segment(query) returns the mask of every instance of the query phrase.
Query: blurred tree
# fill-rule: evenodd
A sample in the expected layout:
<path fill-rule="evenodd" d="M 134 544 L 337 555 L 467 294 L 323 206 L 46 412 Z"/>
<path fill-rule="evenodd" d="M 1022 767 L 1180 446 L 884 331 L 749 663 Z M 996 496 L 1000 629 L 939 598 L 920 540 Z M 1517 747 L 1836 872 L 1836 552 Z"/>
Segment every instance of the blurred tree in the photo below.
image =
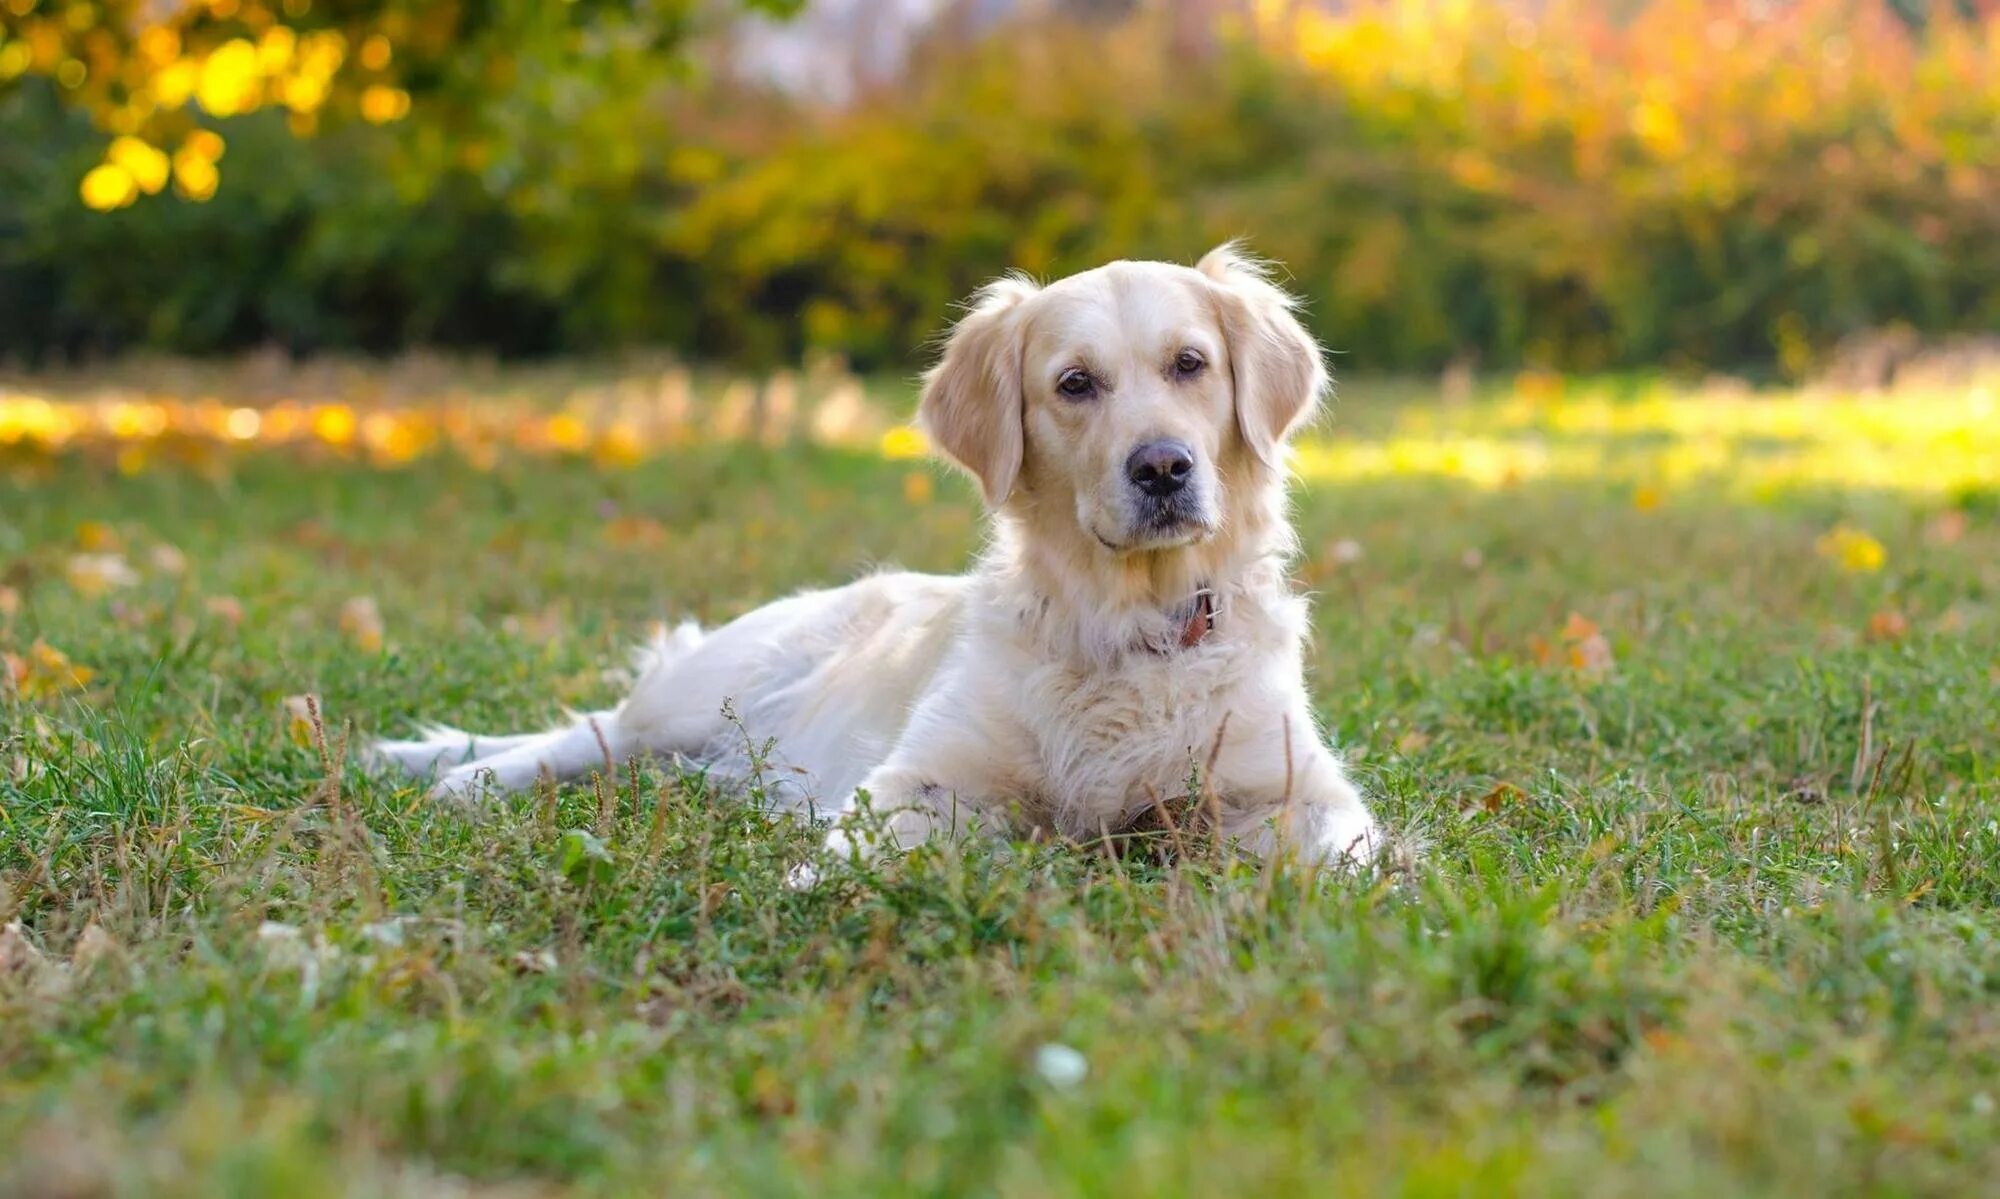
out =
<path fill-rule="evenodd" d="M 701 21 L 745 9 L 785 15 L 803 0 L 320 0 L 0 0 L 0 90 L 30 75 L 46 77 L 61 100 L 82 109 L 109 138 L 104 157 L 79 181 L 80 198 L 94 210 L 115 210 L 171 186 L 186 199 L 205 201 L 218 189 L 224 141 L 202 118 L 232 118 L 270 108 L 283 111 L 293 135 L 311 136 L 325 120 L 354 119 L 380 126 L 405 119 L 420 101 L 439 132 L 432 141 L 469 137 L 480 148 L 533 118 L 512 101 L 525 88 L 534 99 L 547 99 L 547 81 L 561 77 L 571 82 L 571 101 L 541 115 L 558 121 L 574 115 L 576 92 L 631 73 L 636 64 L 652 79 L 686 67 L 685 48 Z"/>

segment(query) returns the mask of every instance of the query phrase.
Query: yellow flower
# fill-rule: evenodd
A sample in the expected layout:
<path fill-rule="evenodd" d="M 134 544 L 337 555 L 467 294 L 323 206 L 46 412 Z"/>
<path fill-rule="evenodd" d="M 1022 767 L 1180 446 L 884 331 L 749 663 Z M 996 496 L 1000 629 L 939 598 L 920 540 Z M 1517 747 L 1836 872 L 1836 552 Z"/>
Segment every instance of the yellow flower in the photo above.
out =
<path fill-rule="evenodd" d="M 107 150 L 107 161 L 122 169 L 133 181 L 139 190 L 147 194 L 156 194 L 165 186 L 169 176 L 169 159 L 165 153 L 140 138 L 128 135 L 116 138 Z"/>
<path fill-rule="evenodd" d="M 160 107 L 167 109 L 179 109 L 193 94 L 200 78 L 200 65 L 192 60 L 179 59 L 163 67 L 151 80 L 151 90 Z"/>
<path fill-rule="evenodd" d="M 204 110 L 215 116 L 229 116 L 254 110 L 259 104 L 258 92 L 262 81 L 259 56 L 256 47 L 246 39 L 237 38 L 225 43 L 210 54 L 202 65 L 195 95 Z"/>
<path fill-rule="evenodd" d="M 184 146 L 173 158 L 174 177 L 180 193 L 188 199 L 198 202 L 206 201 L 213 196 L 219 184 L 219 174 L 213 160 L 195 152 Z"/>
<path fill-rule="evenodd" d="M 355 436 L 358 424 L 354 411 L 346 405 L 335 404 L 321 407 L 314 412 L 311 423 L 314 435 L 329 445 L 344 446 L 352 442 Z"/>
<path fill-rule="evenodd" d="M 904 460 L 922 457 L 927 453 L 927 443 L 922 433 L 911 426 L 897 426 L 883 433 L 880 443 L 880 452 L 884 458 L 891 460 Z"/>
<path fill-rule="evenodd" d="M 121 166 L 111 163 L 104 163 L 92 169 L 83 179 L 79 189 L 82 200 L 91 209 L 102 212 L 111 211 L 129 204 L 135 199 L 139 191 L 139 186 L 130 173 Z"/>
<path fill-rule="evenodd" d="M 565 413 L 549 418 L 544 427 L 544 433 L 549 443 L 559 449 L 571 452 L 581 452 L 589 447 L 591 440 L 591 431 L 583 421 L 574 415 Z"/>
<path fill-rule="evenodd" d="M 377 84 L 369 87 L 364 91 L 360 101 L 360 109 L 364 119 L 373 124 L 386 124 L 400 119 L 408 113 L 411 101 L 408 93 L 398 88 Z"/>
<path fill-rule="evenodd" d="M 369 36 L 363 43 L 359 55 L 360 64 L 366 69 L 372 71 L 380 71 L 386 69 L 393 57 L 393 48 L 389 39 L 380 33 Z"/>
<path fill-rule="evenodd" d="M 198 129 L 187 136 L 181 149 L 187 153 L 214 162 L 219 160 L 224 154 L 226 146 L 223 138 L 212 130 Z"/>
<path fill-rule="evenodd" d="M 1882 543 L 1867 532 L 1842 524 L 1820 537 L 1816 543 L 1816 551 L 1820 556 L 1836 563 L 1844 570 L 1853 573 L 1872 573 L 1881 569 L 1886 563 L 1886 550 Z"/>
<path fill-rule="evenodd" d="M 595 449 L 595 460 L 602 465 L 614 467 L 629 467 L 639 462 L 644 456 L 646 447 L 638 431 L 629 425 L 621 423 L 613 426 L 598 440 Z"/>

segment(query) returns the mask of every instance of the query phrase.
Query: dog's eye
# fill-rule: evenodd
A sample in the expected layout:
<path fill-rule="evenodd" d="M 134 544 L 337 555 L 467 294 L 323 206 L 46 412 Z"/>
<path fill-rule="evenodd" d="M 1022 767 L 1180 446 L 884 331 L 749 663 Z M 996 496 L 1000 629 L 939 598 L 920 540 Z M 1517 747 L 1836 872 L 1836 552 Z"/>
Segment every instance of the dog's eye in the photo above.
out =
<path fill-rule="evenodd" d="M 1095 390 L 1095 382 L 1088 372 L 1080 368 L 1071 368 L 1062 372 L 1057 381 L 1057 390 L 1063 395 L 1072 399 L 1083 399 L 1091 395 Z"/>
<path fill-rule="evenodd" d="M 1174 366 L 1176 373 L 1182 377 L 1190 377 L 1199 373 L 1206 366 L 1206 361 L 1198 351 L 1189 348 L 1181 350 L 1175 359 Z"/>

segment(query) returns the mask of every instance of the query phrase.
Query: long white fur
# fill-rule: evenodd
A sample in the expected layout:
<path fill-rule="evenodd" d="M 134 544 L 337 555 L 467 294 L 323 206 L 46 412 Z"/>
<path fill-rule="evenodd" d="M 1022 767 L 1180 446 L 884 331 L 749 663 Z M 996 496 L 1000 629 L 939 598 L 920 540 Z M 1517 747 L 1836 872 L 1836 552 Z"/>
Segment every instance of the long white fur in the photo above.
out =
<path fill-rule="evenodd" d="M 994 510 L 991 542 L 968 575 L 885 573 L 775 601 L 709 632 L 685 624 L 639 652 L 631 694 L 614 710 L 576 716 L 549 733 L 487 737 L 435 725 L 411 740 L 374 742 L 372 758 L 421 775 L 436 772 L 435 795 L 463 800 L 529 788 L 543 775 L 570 780 L 636 756 L 685 757 L 724 781 L 758 781 L 772 804 L 833 819 L 830 845 L 868 853 L 935 835 L 1054 833 L 1083 839 L 1126 826 L 1199 776 L 1223 832 L 1259 854 L 1290 847 L 1312 862 L 1362 861 L 1380 845 L 1376 824 L 1317 728 L 1302 675 L 1307 604 L 1288 587 L 1284 566 L 1296 547 L 1286 514 L 1282 441 L 1315 410 L 1326 382 L 1317 347 L 1292 318 L 1290 301 L 1255 264 L 1225 245 L 1194 267 L 1118 262 L 1043 288 L 1012 278 L 981 293 L 927 382 L 921 416 L 940 448 L 977 477 Z M 1165 538 L 1135 534 L 1123 463 L 1131 445 L 1165 435 L 1197 447 L 1201 527 Z M 1064 362 L 1086 360 L 1116 385 L 1091 405 L 1076 404 L 1051 390 Z M 1218 629 L 1194 647 L 1179 646 L 1184 602 L 1202 584 L 1218 592 Z M 1188 381 L 1155 369 L 1160 356 L 1191 345 L 1210 359 L 1203 376 Z M 856 816 L 862 792 L 873 817 Z"/>

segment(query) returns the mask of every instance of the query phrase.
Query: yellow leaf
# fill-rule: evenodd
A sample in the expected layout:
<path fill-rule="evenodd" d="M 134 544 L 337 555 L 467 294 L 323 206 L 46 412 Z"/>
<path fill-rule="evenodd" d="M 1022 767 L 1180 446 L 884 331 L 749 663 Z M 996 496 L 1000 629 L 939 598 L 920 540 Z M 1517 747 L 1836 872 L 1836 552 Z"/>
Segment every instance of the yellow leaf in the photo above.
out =
<path fill-rule="evenodd" d="M 295 744 L 303 748 L 314 748 L 317 744 L 319 735 L 313 711 L 316 698 L 301 694 L 284 697 L 282 701 L 282 709 L 285 715 L 287 736 Z"/>
<path fill-rule="evenodd" d="M 85 687 L 95 676 L 95 670 L 74 663 L 60 651 L 38 639 L 24 655 L 5 654 L 0 656 L 6 667 L 6 675 L 16 693 L 27 699 L 35 699 Z"/>
<path fill-rule="evenodd" d="M 117 551 L 123 547 L 122 538 L 113 526 L 104 521 L 83 521 L 78 525 L 76 535 L 78 544 L 84 551 L 95 552 Z"/>
<path fill-rule="evenodd" d="M 384 626 L 377 602 L 371 597 L 363 596 L 351 599 L 342 606 L 338 620 L 339 630 L 358 646 L 368 652 L 380 651 L 384 643 Z"/>

